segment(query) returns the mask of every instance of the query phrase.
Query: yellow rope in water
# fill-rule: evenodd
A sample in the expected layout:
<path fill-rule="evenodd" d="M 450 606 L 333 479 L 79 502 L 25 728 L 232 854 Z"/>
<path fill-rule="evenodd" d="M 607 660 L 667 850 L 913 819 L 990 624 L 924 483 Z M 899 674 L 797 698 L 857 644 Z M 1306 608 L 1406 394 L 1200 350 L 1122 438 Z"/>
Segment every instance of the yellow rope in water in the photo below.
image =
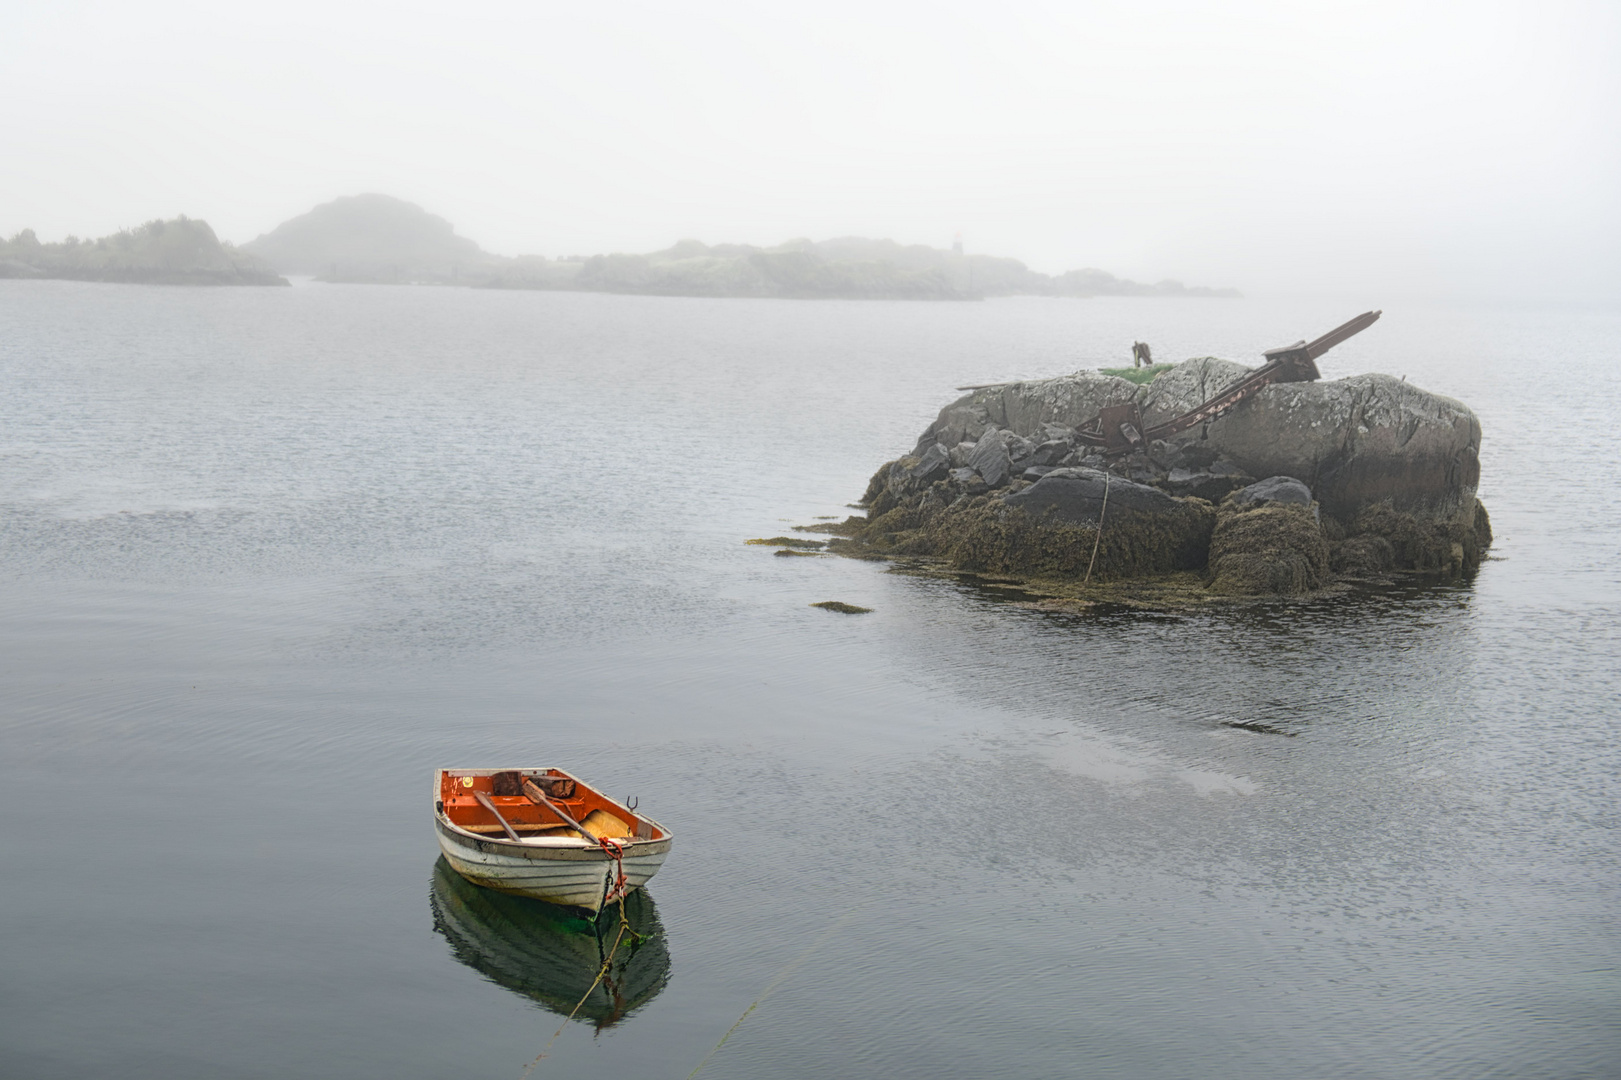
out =
<path fill-rule="evenodd" d="M 618 900 L 620 920 L 619 931 L 593 982 L 537 1056 L 529 1064 L 520 1075 L 520 1080 L 527 1080 L 539 1064 L 548 1054 L 553 1045 L 609 972 L 618 948 L 630 926 L 625 910 L 625 899 L 623 893 Z"/>
<path fill-rule="evenodd" d="M 1090 579 L 1097 556 L 1100 543 L 1104 517 L 1106 511 L 1109 489 L 1110 474 L 1106 468 L 1104 472 L 1105 480 L 1105 488 L 1098 521 L 1094 547 L 1083 584 L 1089 584 Z"/>
<path fill-rule="evenodd" d="M 793 960 L 772 980 L 755 1000 L 747 1007 L 739 1018 L 719 1041 L 688 1075 L 687 1080 L 692 1080 L 709 1062 L 753 1011 L 784 981 L 816 951 L 826 939 L 873 901 L 867 901 L 848 912 L 814 940 L 809 947 Z"/>

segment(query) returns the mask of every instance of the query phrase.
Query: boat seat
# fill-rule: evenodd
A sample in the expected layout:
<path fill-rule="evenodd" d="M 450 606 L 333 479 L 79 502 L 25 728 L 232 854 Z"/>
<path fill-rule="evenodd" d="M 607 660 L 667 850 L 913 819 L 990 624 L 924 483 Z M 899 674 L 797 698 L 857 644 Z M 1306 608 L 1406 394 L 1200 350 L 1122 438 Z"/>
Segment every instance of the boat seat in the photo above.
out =
<path fill-rule="evenodd" d="M 560 848 L 595 848 L 597 844 L 575 835 L 547 835 L 543 836 L 522 837 L 518 842 L 532 846 Z"/>

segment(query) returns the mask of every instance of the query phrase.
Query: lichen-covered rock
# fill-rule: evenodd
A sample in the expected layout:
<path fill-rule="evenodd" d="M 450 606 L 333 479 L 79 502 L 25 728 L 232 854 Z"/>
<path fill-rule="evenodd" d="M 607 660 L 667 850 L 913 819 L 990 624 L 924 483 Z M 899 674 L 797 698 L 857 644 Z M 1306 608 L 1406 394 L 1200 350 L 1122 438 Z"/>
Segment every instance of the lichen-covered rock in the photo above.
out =
<path fill-rule="evenodd" d="M 1184 414 L 1230 388 L 1251 373 L 1251 369 L 1240 364 L 1211 357 L 1186 360 L 1162 374 L 1141 390 L 1137 398 L 1146 424 L 1152 427 Z"/>
<path fill-rule="evenodd" d="M 1479 474 L 1480 425 L 1471 410 L 1456 400 L 1429 393 L 1388 375 L 1369 374 L 1329 382 L 1274 384 L 1207 428 L 1210 447 L 1255 476 L 1287 475 L 1309 487 L 1324 511 L 1346 523 L 1367 508 L 1381 503 L 1421 519 L 1466 524 L 1473 518 Z"/>
<path fill-rule="evenodd" d="M 974 391 L 946 407 L 920 438 L 918 446 L 937 441 L 949 446 L 962 441 L 977 441 L 988 428 L 1000 428 L 1039 442 L 1049 441 L 1045 426 L 1051 424 L 1073 429 L 1092 421 L 1103 406 L 1132 402 L 1143 388 L 1123 379 L 1094 372 L 1080 372 L 1052 379 L 1013 383 Z"/>
<path fill-rule="evenodd" d="M 1288 476 L 1306 484 L 1324 511 L 1346 522 L 1367 506 L 1387 501 L 1394 509 L 1424 518 L 1465 523 L 1472 516 L 1479 476 L 1480 424 L 1464 404 L 1385 375 L 1369 374 L 1339 380 L 1270 385 L 1220 419 L 1180 435 L 1166 448 L 1171 454 L 1195 443 L 1253 477 Z M 1040 445 L 1050 441 L 1050 427 L 1074 429 L 1088 426 L 1105 406 L 1137 401 L 1149 427 L 1182 414 L 1234 385 L 1253 369 L 1207 356 L 1175 366 L 1145 387 L 1097 372 L 1083 372 L 1047 380 L 1019 382 L 975 391 L 947 406 L 918 442 L 917 454 L 937 442 L 950 447 L 964 440 L 979 442 L 988 430 L 1001 429 Z"/>

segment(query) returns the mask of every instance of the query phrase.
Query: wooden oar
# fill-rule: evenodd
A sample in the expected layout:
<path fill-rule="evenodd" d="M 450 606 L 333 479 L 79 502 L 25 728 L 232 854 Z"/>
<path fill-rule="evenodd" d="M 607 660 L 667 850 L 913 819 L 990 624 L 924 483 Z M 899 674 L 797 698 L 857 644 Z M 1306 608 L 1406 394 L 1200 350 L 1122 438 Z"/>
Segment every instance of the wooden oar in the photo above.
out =
<path fill-rule="evenodd" d="M 510 839 L 516 842 L 521 842 L 521 838 L 500 812 L 490 798 L 480 791 L 473 791 L 474 797 L 484 808 L 494 815 L 497 821 Z"/>
<path fill-rule="evenodd" d="M 523 791 L 530 800 L 547 807 L 553 812 L 566 824 L 592 843 L 598 843 L 597 838 L 588 832 L 561 807 L 550 799 L 532 779 L 526 777 L 523 782 Z"/>

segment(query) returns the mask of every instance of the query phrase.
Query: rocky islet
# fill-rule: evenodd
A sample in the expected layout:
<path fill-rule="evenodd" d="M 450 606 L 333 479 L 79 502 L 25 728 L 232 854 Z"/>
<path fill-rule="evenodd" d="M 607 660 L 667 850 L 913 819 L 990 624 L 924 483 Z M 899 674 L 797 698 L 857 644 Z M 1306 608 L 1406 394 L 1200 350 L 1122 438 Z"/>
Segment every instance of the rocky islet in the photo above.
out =
<path fill-rule="evenodd" d="M 1170 420 L 1217 396 L 1252 372 L 1245 366 L 1207 356 L 1175 365 L 1144 386 L 1099 371 L 978 388 L 944 407 L 910 452 L 878 469 L 862 500 L 867 515 L 846 520 L 831 550 L 867 556 L 911 557 L 955 570 L 1045 584 L 1073 594 L 1080 582 L 1105 590 L 1126 583 L 1177 579 L 1182 597 L 1312 594 L 1350 580 L 1416 573 L 1455 577 L 1473 573 L 1491 541 L 1489 518 L 1478 500 L 1480 425 L 1468 406 L 1386 375 L 1270 385 L 1218 419 L 1124 456 L 1108 457 L 1075 436 L 1107 406 L 1135 403 L 1150 427 Z"/>

